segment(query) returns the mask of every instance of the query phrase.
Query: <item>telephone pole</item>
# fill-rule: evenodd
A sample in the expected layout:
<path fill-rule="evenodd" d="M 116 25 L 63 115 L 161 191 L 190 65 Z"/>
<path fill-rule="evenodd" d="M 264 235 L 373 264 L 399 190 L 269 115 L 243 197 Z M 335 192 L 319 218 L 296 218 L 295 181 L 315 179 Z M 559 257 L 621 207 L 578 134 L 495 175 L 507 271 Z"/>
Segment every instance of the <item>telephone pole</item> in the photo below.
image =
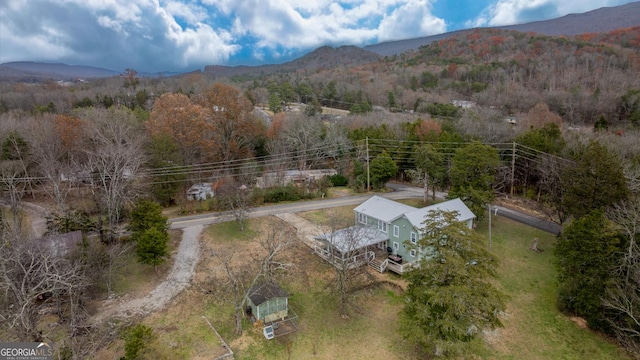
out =
<path fill-rule="evenodd" d="M 371 191 L 370 190 L 370 170 L 369 161 L 370 163 L 369 157 L 369 153 L 368 138 L 367 136 L 365 140 L 366 148 L 366 153 L 367 171 L 367 192 Z"/>

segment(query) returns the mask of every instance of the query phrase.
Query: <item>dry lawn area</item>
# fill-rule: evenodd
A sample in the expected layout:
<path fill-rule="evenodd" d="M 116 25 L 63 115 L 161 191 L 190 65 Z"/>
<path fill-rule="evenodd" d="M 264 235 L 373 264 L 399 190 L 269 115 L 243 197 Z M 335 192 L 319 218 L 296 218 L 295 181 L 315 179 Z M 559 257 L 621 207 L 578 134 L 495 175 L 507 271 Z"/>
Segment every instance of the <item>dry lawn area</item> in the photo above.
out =
<path fill-rule="evenodd" d="M 399 287 L 388 285 L 399 279 L 392 275 L 366 276 L 363 281 L 369 284 L 353 294 L 350 317 L 346 320 L 340 317 L 337 299 L 332 283 L 334 276 L 333 269 L 301 242 L 297 240 L 284 256 L 293 265 L 289 272 L 281 277 L 280 283 L 290 294 L 290 305 L 299 316 L 299 331 L 267 342 L 262 335 L 262 329 L 254 327 L 245 320 L 243 336 L 233 334 L 233 308 L 230 302 L 221 300 L 230 296 L 220 293 L 225 281 L 219 260 L 213 253 L 233 251 L 232 265 L 236 269 L 250 267 L 256 255 L 262 251 L 257 241 L 271 223 L 284 228 L 290 226 L 274 217 L 249 220 L 246 232 L 239 233 L 230 230 L 235 223 L 217 224 L 204 231 L 201 240 L 201 260 L 196 269 L 196 274 L 192 285 L 182 293 L 164 310 L 146 317 L 142 322 L 154 329 L 155 337 L 146 356 L 150 358 L 167 359 L 212 359 L 224 351 L 217 338 L 201 316 L 205 315 L 234 351 L 236 359 L 315 359 L 373 359 L 378 358 L 401 359 L 414 357 L 400 355 L 404 346 L 397 333 L 397 314 L 401 307 Z M 124 341 L 118 340 L 103 351 L 104 359 L 123 354 Z"/>

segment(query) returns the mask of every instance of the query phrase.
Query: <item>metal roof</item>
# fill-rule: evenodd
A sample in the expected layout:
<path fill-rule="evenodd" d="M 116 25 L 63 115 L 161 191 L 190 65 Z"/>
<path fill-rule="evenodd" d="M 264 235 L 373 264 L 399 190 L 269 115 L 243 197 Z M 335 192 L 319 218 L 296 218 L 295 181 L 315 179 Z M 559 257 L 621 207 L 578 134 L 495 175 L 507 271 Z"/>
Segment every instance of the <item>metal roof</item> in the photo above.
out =
<path fill-rule="evenodd" d="M 458 212 L 457 220 L 463 222 L 476 218 L 472 211 L 458 198 L 455 199 L 436 204 L 409 212 L 404 214 L 413 226 L 419 229 L 430 211 L 434 211 L 439 210 L 447 212 L 456 211 Z"/>
<path fill-rule="evenodd" d="M 358 212 L 373 218 L 381 220 L 388 223 L 395 219 L 400 217 L 406 213 L 417 210 L 417 208 L 397 202 L 375 195 L 370 198 L 355 208 L 354 211 Z"/>
<path fill-rule="evenodd" d="M 333 245 L 335 249 L 344 254 L 367 246 L 376 244 L 389 239 L 388 234 L 374 228 L 366 226 L 358 225 L 339 230 L 333 233 L 333 237 L 330 233 L 323 234 L 317 237 L 317 239 L 324 240 Z"/>

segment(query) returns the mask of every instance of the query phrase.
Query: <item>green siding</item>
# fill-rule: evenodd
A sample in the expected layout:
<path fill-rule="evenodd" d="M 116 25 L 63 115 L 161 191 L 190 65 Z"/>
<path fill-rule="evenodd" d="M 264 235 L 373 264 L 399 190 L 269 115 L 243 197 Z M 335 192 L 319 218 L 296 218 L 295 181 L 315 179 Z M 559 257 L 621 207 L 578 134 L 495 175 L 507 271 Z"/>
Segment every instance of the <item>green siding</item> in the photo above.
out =
<path fill-rule="evenodd" d="M 261 304 L 256 307 L 254 304 L 250 304 L 253 314 L 256 318 L 265 322 L 273 321 L 273 318 L 278 319 L 287 316 L 288 303 L 287 298 L 281 298 L 275 298 L 268 300 Z"/>

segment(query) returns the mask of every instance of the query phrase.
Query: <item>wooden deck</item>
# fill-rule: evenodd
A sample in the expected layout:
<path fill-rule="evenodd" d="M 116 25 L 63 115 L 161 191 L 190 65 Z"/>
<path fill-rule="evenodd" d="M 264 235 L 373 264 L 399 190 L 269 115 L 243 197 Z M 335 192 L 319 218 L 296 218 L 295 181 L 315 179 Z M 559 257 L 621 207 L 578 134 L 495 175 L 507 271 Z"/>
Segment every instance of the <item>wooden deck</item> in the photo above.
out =
<path fill-rule="evenodd" d="M 363 253 L 344 260 L 334 255 L 322 247 L 314 246 L 314 252 L 319 256 L 333 265 L 341 269 L 346 265 L 350 269 L 366 265 L 381 273 L 388 271 L 401 275 L 409 270 L 413 267 L 413 263 L 407 262 L 399 263 L 389 259 L 386 251 L 376 250 Z"/>

